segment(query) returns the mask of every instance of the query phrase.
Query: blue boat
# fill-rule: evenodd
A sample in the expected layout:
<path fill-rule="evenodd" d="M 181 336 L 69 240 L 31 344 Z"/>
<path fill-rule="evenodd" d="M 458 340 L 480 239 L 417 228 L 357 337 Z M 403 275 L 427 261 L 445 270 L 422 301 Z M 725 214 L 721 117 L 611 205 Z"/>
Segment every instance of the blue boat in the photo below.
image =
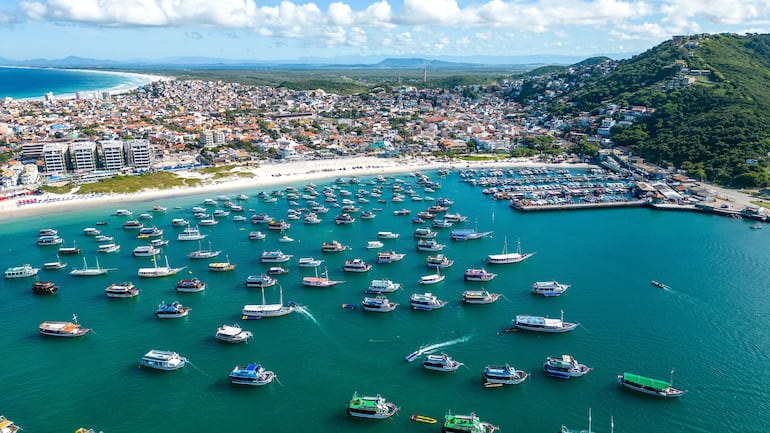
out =
<path fill-rule="evenodd" d="M 252 363 L 245 366 L 236 366 L 228 376 L 230 383 L 235 384 L 254 386 L 260 386 L 268 384 L 276 377 L 273 371 L 266 370 L 259 364 Z"/>

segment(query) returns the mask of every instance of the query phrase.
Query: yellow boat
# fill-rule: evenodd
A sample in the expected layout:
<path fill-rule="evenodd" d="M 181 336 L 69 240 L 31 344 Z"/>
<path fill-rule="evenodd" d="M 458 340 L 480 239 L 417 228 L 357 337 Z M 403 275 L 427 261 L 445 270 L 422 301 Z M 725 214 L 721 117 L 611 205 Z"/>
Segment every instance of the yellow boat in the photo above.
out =
<path fill-rule="evenodd" d="M 410 419 L 414 421 L 419 422 L 431 424 L 435 424 L 437 421 L 436 419 L 425 416 L 413 414 L 414 415 L 411 415 Z"/>

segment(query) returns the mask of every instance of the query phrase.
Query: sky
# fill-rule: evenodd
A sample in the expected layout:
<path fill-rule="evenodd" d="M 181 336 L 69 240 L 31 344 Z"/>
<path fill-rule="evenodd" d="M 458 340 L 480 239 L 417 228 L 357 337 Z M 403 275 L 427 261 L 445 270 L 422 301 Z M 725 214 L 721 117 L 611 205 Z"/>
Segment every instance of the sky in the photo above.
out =
<path fill-rule="evenodd" d="M 618 58 L 640 53 L 676 35 L 703 33 L 770 33 L 770 0 L 371 0 L 0 0 L 0 57 L 16 60 L 43 58 L 58 59 L 70 56 L 112 60 L 159 60 L 189 56 L 244 60 L 294 60 L 308 58 L 334 59 L 371 56 L 392 57 L 421 57 L 434 59 L 479 56 L 502 56 L 562 55 L 586 57 L 605 55 Z"/>

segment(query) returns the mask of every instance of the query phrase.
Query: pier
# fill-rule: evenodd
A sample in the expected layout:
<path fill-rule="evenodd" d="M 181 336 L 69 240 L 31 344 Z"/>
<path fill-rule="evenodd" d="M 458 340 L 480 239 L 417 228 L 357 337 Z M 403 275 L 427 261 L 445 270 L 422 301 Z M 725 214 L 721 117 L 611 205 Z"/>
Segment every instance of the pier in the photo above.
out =
<path fill-rule="evenodd" d="M 619 201 L 597 202 L 593 203 L 589 202 L 553 204 L 526 204 L 519 202 L 515 204 L 513 202 L 510 206 L 518 211 L 524 212 L 545 211 L 577 210 L 582 209 L 614 208 L 629 207 L 638 207 L 645 206 L 648 202 L 645 200 L 631 200 L 627 201 Z"/>

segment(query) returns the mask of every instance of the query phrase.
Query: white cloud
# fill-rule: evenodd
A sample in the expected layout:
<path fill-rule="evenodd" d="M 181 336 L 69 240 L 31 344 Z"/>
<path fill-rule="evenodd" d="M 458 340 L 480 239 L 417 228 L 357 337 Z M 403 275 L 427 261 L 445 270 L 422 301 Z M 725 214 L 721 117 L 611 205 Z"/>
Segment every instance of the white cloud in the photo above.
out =
<path fill-rule="evenodd" d="M 701 17 L 713 23 L 724 24 L 748 24 L 757 20 L 766 21 L 770 16 L 770 3 L 766 0 L 672 0 L 661 6 L 661 11 L 669 17 Z"/>
<path fill-rule="evenodd" d="M 449 25 L 458 23 L 461 11 L 455 0 L 403 0 L 403 8 L 396 22 L 411 24 Z"/>

